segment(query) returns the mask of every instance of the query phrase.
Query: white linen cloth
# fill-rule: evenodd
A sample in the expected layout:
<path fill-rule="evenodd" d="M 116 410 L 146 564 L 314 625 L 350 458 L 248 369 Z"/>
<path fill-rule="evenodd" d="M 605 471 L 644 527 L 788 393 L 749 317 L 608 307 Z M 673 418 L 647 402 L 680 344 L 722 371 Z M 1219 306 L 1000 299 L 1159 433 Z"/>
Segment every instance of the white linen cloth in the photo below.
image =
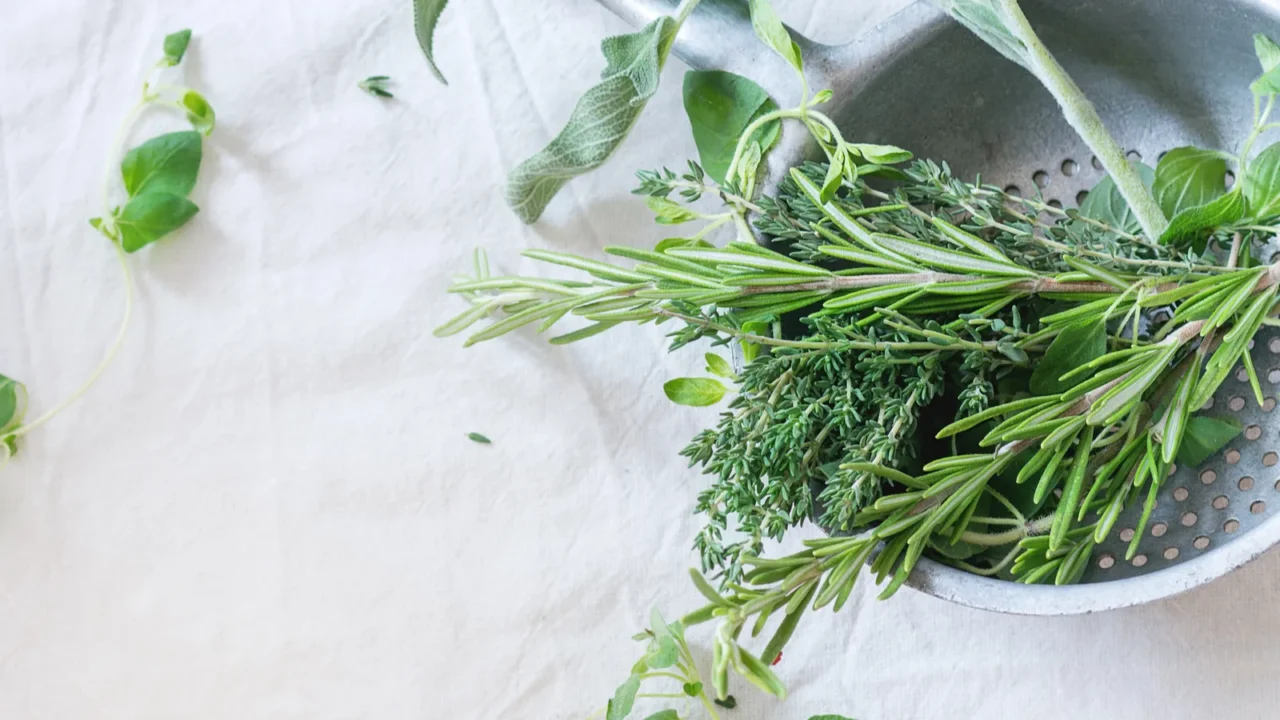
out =
<path fill-rule="evenodd" d="M 698 522 L 689 512 L 704 480 L 675 454 L 716 412 L 674 408 L 661 394 L 662 381 L 701 370 L 700 352 L 667 355 L 659 330 L 630 328 L 562 349 L 526 331 L 467 350 L 430 330 L 462 308 L 444 289 L 481 244 L 503 272 L 546 273 L 517 253 L 535 247 L 598 255 L 603 244 L 650 245 L 664 235 L 630 191 L 635 169 L 680 165 L 695 152 L 681 109 L 678 61 L 622 151 L 600 171 L 570 184 L 535 228 L 521 226 L 500 197 L 505 172 L 554 134 L 602 66 L 597 41 L 626 27 L 590 0 L 459 0 L 446 12 L 437 53 L 451 86 L 433 81 L 412 38 L 410 2 L 8 0 L 0 23 L 0 372 L 27 382 L 36 414 L 73 391 L 114 336 L 123 304 L 121 278 L 108 247 L 85 223 L 97 210 L 106 147 L 168 31 L 195 29 L 187 76 L 219 112 L 194 199 L 203 210 L 185 231 L 130 258 L 139 289 L 134 322 L 114 366 L 76 406 L 26 439 L 20 456 L 0 473 L 0 719 L 584 719 L 605 702 L 640 651 L 629 639 L 655 604 L 674 617 L 699 600 L 685 575 Z M 1033 620 L 966 610 L 907 590 L 881 604 L 864 584 L 844 612 L 807 618 L 777 668 L 793 695 L 780 704 L 738 683 L 732 720 L 799 719 L 830 712 L 868 720 L 967 718 L 1275 718 L 1278 701 L 1280 555 L 1272 554 L 1227 578 L 1169 602 L 1090 617 Z M 849 40 L 905 2 L 780 0 L 783 18 L 825 41 Z M 381 102 L 356 89 L 358 79 L 391 74 L 397 99 Z M 690 633 L 696 648 L 709 649 L 705 628 Z M 491 447 L 468 442 L 466 431 L 488 434 Z"/>

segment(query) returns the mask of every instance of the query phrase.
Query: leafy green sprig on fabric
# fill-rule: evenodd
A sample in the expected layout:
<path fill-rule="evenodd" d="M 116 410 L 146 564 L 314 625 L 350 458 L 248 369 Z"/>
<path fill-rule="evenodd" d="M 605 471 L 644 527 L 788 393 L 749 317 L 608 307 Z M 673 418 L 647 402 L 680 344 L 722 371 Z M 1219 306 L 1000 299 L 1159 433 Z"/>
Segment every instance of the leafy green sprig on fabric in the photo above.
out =
<path fill-rule="evenodd" d="M 192 35 L 188 29 L 164 37 L 163 56 L 152 67 L 142 85 L 140 99 L 127 114 L 111 147 L 102 193 L 102 214 L 89 220 L 90 225 L 108 239 L 116 251 L 125 284 L 125 307 L 120 328 L 102 361 L 77 391 L 33 420 L 26 421 L 27 389 L 15 380 L 0 376 L 0 466 L 17 453 L 18 439 L 52 419 L 82 396 L 107 369 L 125 338 L 134 305 L 133 281 L 126 255 L 139 251 L 184 226 L 199 210 L 189 197 L 195 186 L 202 158 L 203 138 L 212 133 L 216 122 L 214 110 L 199 91 L 167 81 L 171 69 L 179 66 L 187 53 Z M 194 129 L 160 135 L 129 149 L 120 157 L 133 125 L 146 110 L 154 108 L 178 111 Z M 119 157 L 119 181 L 113 178 Z"/>

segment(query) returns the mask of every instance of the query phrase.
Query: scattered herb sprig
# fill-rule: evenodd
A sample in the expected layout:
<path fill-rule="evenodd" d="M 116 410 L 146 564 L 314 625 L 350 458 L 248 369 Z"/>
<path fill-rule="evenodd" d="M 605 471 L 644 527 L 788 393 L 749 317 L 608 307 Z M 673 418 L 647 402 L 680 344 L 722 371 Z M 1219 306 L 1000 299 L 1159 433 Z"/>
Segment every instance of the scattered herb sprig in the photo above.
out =
<path fill-rule="evenodd" d="M 166 71 L 180 65 L 187 52 L 193 33 L 186 29 L 164 37 L 162 58 L 155 63 L 142 84 L 141 96 L 122 123 L 111 149 L 102 191 L 102 215 L 89 220 L 90 225 L 108 239 L 116 251 L 125 287 L 125 306 L 120 327 L 105 356 L 79 389 L 29 422 L 25 420 L 28 395 L 25 385 L 0 375 L 0 467 L 17 453 L 20 438 L 55 417 L 88 391 L 109 366 L 125 339 L 134 307 L 134 284 L 127 257 L 184 226 L 199 210 L 188 198 L 195 186 L 202 157 L 203 139 L 215 130 L 215 112 L 202 94 L 191 88 L 169 82 Z M 143 113 L 151 109 L 177 110 L 194 129 L 160 135 L 123 152 L 133 126 Z M 118 157 L 120 180 L 113 178 Z"/>

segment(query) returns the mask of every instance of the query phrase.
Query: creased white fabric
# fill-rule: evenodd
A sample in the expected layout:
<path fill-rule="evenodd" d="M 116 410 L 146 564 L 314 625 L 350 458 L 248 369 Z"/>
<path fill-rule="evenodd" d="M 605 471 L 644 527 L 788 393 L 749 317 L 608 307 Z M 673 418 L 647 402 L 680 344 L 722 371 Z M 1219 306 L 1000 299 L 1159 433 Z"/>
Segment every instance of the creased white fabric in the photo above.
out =
<path fill-rule="evenodd" d="M 63 398 L 86 376 L 115 332 L 123 285 L 106 243 L 90 232 L 107 145 L 164 33 L 188 25 L 196 30 L 188 78 L 212 100 L 220 118 L 194 198 L 203 211 L 183 234 L 131 259 L 138 285 L 138 312 L 116 364 L 78 405 L 33 435 L 0 478 L 0 719 L 583 719 L 604 703 L 639 652 L 629 639 L 655 603 L 673 616 L 698 601 L 684 574 L 697 521 L 689 513 L 703 480 L 675 454 L 715 413 L 674 408 L 661 395 L 662 380 L 701 370 L 699 353 L 667 354 L 655 329 L 622 329 L 574 347 L 554 348 L 527 331 L 468 350 L 429 331 L 461 308 L 443 289 L 481 243 L 504 272 L 545 272 L 517 254 L 530 247 L 596 254 L 604 244 L 650 245 L 663 235 L 629 191 L 634 169 L 679 164 L 695 152 L 681 113 L 678 62 L 621 153 L 595 175 L 571 182 L 536 228 L 524 228 L 502 204 L 504 172 L 551 137 L 599 70 L 598 39 L 625 26 L 589 0 L 459 0 L 447 12 L 437 47 L 450 87 L 432 81 L 410 32 L 410 2 L 9 0 L 0 16 L 0 372 L 28 382 L 36 412 Z M 1272 555 L 1211 586 L 1166 603 L 1093 617 L 1027 620 L 966 610 L 908 591 L 880 604 L 863 588 L 842 614 L 806 619 L 778 669 L 793 693 L 782 705 L 740 686 L 733 720 L 800 719 L 825 711 L 871 720 L 975 718 L 1273 718 L 1278 702 L 1280 556 Z M 904 2 L 795 0 L 778 3 L 786 20 L 831 42 L 852 38 Z M 354 87 L 367 74 L 391 74 L 397 99 L 380 103 Z M 467 442 L 465 431 L 487 433 L 492 447 Z"/>

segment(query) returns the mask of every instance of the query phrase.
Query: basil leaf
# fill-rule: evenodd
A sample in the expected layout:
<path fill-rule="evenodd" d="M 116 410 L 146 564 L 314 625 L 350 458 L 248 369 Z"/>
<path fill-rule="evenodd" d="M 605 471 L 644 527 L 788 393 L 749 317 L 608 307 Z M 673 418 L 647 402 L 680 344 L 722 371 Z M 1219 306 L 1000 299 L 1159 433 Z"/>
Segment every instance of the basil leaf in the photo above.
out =
<path fill-rule="evenodd" d="M 727 391 L 724 385 L 717 380 L 701 378 L 680 378 L 666 382 L 663 387 L 664 392 L 669 399 L 676 404 L 694 407 L 704 407 L 713 405 L 720 401 Z"/>
<path fill-rule="evenodd" d="M 1257 55 L 1264 73 L 1268 73 L 1280 65 L 1280 45 L 1277 44 L 1264 34 L 1254 34 L 1255 51 Z"/>
<path fill-rule="evenodd" d="M 1111 176 L 1107 175 L 1093 188 L 1078 209 L 1082 216 L 1099 221 L 1124 232 L 1133 233 L 1141 231 L 1141 225 L 1137 217 L 1119 190 Z M 1142 163 L 1135 163 L 1135 167 L 1145 186 L 1151 190 L 1155 176 L 1155 170 Z"/>
<path fill-rule="evenodd" d="M 202 136 L 196 131 L 181 131 L 158 136 L 132 149 L 124 156 L 121 166 L 124 185 L 130 197 L 149 192 L 169 193 L 181 196 L 187 196 L 195 186 L 202 157 Z"/>
<path fill-rule="evenodd" d="M 1248 164 L 1244 186 L 1244 190 L 1248 198 L 1249 214 L 1255 218 L 1260 220 L 1280 214 L 1280 142 L 1265 149 Z"/>
<path fill-rule="evenodd" d="M 614 696 L 608 703 L 606 713 L 606 720 L 622 720 L 630 714 L 634 705 L 635 697 L 642 681 L 638 674 L 632 674 L 615 692 Z"/>
<path fill-rule="evenodd" d="M 801 51 L 775 12 L 769 0 L 749 0 L 750 13 L 753 27 L 757 36 L 798 71 L 803 71 Z"/>
<path fill-rule="evenodd" d="M 1060 377 L 1104 355 L 1106 351 L 1106 332 L 1104 324 L 1100 321 L 1069 325 L 1062 330 L 1037 364 L 1030 380 L 1030 388 L 1035 395 L 1053 395 L 1062 393 L 1074 386 L 1073 382 L 1061 383 Z"/>
<path fill-rule="evenodd" d="M 414 29 L 420 47 L 427 61 L 432 72 L 441 83 L 447 85 L 447 81 L 435 62 L 433 50 L 434 34 L 440 17 L 449 0 L 414 0 L 413 6 L 414 16 Z"/>
<path fill-rule="evenodd" d="M 706 372 L 728 379 L 732 379 L 736 376 L 730 363 L 720 356 L 713 353 L 706 353 L 705 358 L 707 365 Z"/>
<path fill-rule="evenodd" d="M 185 29 L 166 36 L 163 41 L 163 49 L 165 56 L 165 63 L 170 67 L 175 66 L 181 62 L 189 45 L 192 34 L 191 29 Z"/>
<path fill-rule="evenodd" d="M 846 146 L 851 150 L 870 163 L 878 165 L 891 165 L 906 162 L 914 158 L 912 153 L 896 146 L 858 143 Z"/>
<path fill-rule="evenodd" d="M 726 174 L 740 139 L 748 126 L 761 116 L 779 109 L 777 105 L 760 86 L 747 78 L 724 71 L 688 71 L 684 77 L 683 94 L 685 110 L 691 125 L 701 164 L 707 173 L 720 184 L 726 182 Z M 764 152 L 772 147 L 780 136 L 781 120 L 773 120 L 761 127 L 753 136 Z"/>
<path fill-rule="evenodd" d="M 182 226 L 198 212 L 198 207 L 186 198 L 169 192 L 147 192 L 131 198 L 114 221 L 120 233 L 121 246 L 127 253 L 132 253 L 156 241 Z"/>
<path fill-rule="evenodd" d="M 199 93 L 193 90 L 188 90 L 181 99 L 181 104 L 187 111 L 187 116 L 193 127 L 205 136 L 211 135 L 215 125 L 215 113 L 205 98 Z"/>
<path fill-rule="evenodd" d="M 1232 418 L 1221 419 L 1205 416 L 1196 416 L 1189 419 L 1177 457 L 1177 463 L 1181 466 L 1196 468 L 1222 449 L 1243 431 L 1243 425 Z"/>
<path fill-rule="evenodd" d="M 1206 205 L 1225 194 L 1226 160 L 1215 152 L 1192 147 L 1179 147 L 1169 152 L 1159 163 L 1156 169 L 1152 190 L 1157 203 L 1168 218 L 1175 217 L 1184 210 Z"/>
<path fill-rule="evenodd" d="M 692 211 L 680 204 L 665 198 L 650 196 L 646 198 L 646 204 L 655 215 L 655 223 L 667 225 L 674 225 L 696 220 L 698 216 Z"/>
<path fill-rule="evenodd" d="M 1246 202 L 1243 192 L 1238 188 L 1206 205 L 1184 210 L 1172 218 L 1168 227 L 1158 240 L 1162 244 L 1181 244 L 1194 238 L 1206 230 L 1236 222 L 1245 216 Z"/>
<path fill-rule="evenodd" d="M 0 436 L 20 426 L 25 415 L 27 400 L 27 392 L 24 384 L 0 374 Z"/>
<path fill-rule="evenodd" d="M 662 66 L 678 25 L 670 17 L 660 17 L 635 33 L 607 38 L 600 45 L 607 62 L 602 81 L 590 89 L 580 98 L 564 128 L 545 148 L 516 167 L 509 176 L 506 197 L 508 204 L 525 223 L 535 222 L 558 191 L 572 178 L 601 166 L 621 143 L 642 111 L 646 102 L 656 91 Z"/>

